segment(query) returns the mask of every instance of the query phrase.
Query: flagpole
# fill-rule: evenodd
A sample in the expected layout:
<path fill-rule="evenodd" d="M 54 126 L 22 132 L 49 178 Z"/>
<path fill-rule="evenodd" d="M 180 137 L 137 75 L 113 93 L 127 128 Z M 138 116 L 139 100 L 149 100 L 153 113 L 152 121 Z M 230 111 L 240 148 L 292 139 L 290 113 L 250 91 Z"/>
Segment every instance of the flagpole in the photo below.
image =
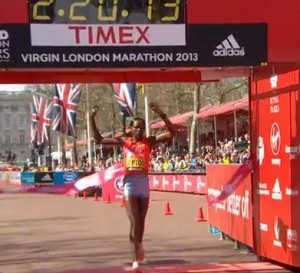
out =
<path fill-rule="evenodd" d="M 52 168 L 52 160 L 51 151 L 52 153 L 51 148 L 51 139 L 52 141 L 51 137 L 51 133 L 50 126 L 49 126 L 48 141 L 48 146 L 49 144 L 48 149 L 48 154 L 49 152 L 48 158 L 49 162 L 48 167 L 49 169 Z"/>
<path fill-rule="evenodd" d="M 87 109 L 87 113 L 86 117 L 87 121 L 87 129 L 88 151 L 88 160 L 89 164 L 92 164 L 91 146 L 90 127 L 90 118 L 89 120 L 90 112 L 89 97 L 88 84 L 86 84 L 86 92 L 87 104 L 86 102 Z"/>
<path fill-rule="evenodd" d="M 123 129 L 124 132 L 126 132 L 126 117 L 123 113 L 122 117 Z"/>
<path fill-rule="evenodd" d="M 143 84 L 144 86 L 144 97 L 145 115 L 146 131 L 146 136 L 148 137 L 150 135 L 149 120 L 149 114 L 148 97 L 148 91 L 145 84 Z"/>
<path fill-rule="evenodd" d="M 60 135 L 58 132 L 57 139 L 57 144 L 58 158 L 58 164 L 61 164 L 61 146 Z"/>
<path fill-rule="evenodd" d="M 115 110 L 113 102 L 112 105 L 112 109 L 113 117 L 111 125 L 112 127 L 112 138 L 115 138 L 116 133 L 115 130 Z M 115 163 L 117 160 L 117 148 L 114 144 L 113 148 L 113 152 L 114 156 L 113 155 L 114 161 Z"/>

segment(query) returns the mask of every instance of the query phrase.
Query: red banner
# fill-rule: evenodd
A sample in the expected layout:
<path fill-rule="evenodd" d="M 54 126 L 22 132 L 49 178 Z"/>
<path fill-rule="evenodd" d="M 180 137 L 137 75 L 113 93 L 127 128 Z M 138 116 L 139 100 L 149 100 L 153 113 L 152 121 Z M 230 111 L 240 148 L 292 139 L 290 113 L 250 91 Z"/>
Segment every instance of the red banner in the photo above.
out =
<path fill-rule="evenodd" d="M 160 173 L 156 174 L 151 174 L 149 177 L 150 189 L 153 190 L 188 193 L 206 194 L 206 175 L 194 174 L 167 174 Z"/>
<path fill-rule="evenodd" d="M 106 202 L 109 201 L 113 202 L 116 201 L 121 200 L 123 197 L 123 190 L 124 182 L 123 184 L 124 172 L 123 164 L 119 163 L 112 166 L 104 171 L 101 172 L 102 178 L 104 182 L 102 186 L 102 200 Z"/>
<path fill-rule="evenodd" d="M 149 174 L 149 185 L 151 190 L 167 191 L 174 192 L 192 193 L 201 194 L 206 194 L 206 176 L 197 174 L 166 174 L 159 173 L 155 174 Z M 105 182 L 102 187 L 102 195 L 104 201 L 117 201 L 121 199 L 123 195 L 123 175 L 121 172 L 117 172 L 108 179 L 105 179 Z"/>
<path fill-rule="evenodd" d="M 255 251 L 258 255 L 287 264 L 295 266 L 300 266 L 300 254 L 298 250 L 299 241 L 297 237 L 300 226 L 300 221 L 298 215 L 298 210 L 300 205 L 299 196 L 299 183 L 300 173 L 299 169 L 300 157 L 299 158 L 300 133 L 297 125 L 300 121 L 299 96 L 299 70 L 279 75 L 274 74 L 267 78 L 255 81 L 253 80 L 251 89 L 252 151 L 256 151 L 253 155 L 255 167 L 253 176 L 254 206 L 254 220 L 256 247 Z"/>
<path fill-rule="evenodd" d="M 247 164 L 243 165 L 218 165 L 207 165 L 207 192 L 208 200 L 219 198 L 225 191 L 228 195 L 224 198 L 221 198 L 219 202 L 208 203 L 208 219 L 209 223 L 230 237 L 253 248 L 253 224 L 252 219 L 253 215 L 251 199 L 252 194 L 251 185 L 251 170 Z"/>

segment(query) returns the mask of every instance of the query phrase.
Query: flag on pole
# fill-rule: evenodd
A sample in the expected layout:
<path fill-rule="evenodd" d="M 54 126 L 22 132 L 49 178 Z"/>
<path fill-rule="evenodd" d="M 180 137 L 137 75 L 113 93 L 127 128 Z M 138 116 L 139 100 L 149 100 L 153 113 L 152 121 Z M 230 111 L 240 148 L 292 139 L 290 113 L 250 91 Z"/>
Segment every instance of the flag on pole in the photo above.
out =
<path fill-rule="evenodd" d="M 133 117 L 134 115 L 134 111 L 136 103 L 136 84 L 134 83 L 115 83 L 114 85 L 113 83 L 114 94 L 116 98 L 117 102 L 118 105 L 121 111 L 121 114 L 125 116 L 126 117 Z"/>
<path fill-rule="evenodd" d="M 45 97 L 40 95 L 34 94 L 33 97 L 33 103 L 31 103 L 31 142 L 33 146 L 40 145 L 44 144 L 49 141 L 49 134 L 50 132 L 51 118 L 52 102 L 50 101 Z"/>
<path fill-rule="evenodd" d="M 53 120 L 52 125 L 52 130 L 61 132 L 66 135 L 76 137 L 76 128 L 77 108 L 80 101 L 81 93 L 83 88 L 83 84 L 56 84 L 53 95 L 53 105 L 52 116 Z"/>

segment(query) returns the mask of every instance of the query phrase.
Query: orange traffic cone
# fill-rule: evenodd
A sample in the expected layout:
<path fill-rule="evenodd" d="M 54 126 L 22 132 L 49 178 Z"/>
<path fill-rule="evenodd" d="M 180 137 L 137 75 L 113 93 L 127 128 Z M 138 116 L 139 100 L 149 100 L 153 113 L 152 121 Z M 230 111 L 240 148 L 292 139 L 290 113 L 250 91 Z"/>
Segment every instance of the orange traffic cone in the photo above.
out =
<path fill-rule="evenodd" d="M 87 199 L 87 195 L 85 190 L 83 193 L 83 199 Z"/>
<path fill-rule="evenodd" d="M 95 192 L 94 197 L 94 201 L 99 201 L 97 192 Z"/>
<path fill-rule="evenodd" d="M 108 194 L 107 201 L 106 202 L 107 204 L 112 203 L 111 200 L 110 194 Z"/>
<path fill-rule="evenodd" d="M 173 212 L 172 214 L 170 204 L 168 201 L 165 205 L 165 211 L 164 215 L 173 215 Z"/>
<path fill-rule="evenodd" d="M 123 197 L 121 200 L 121 204 L 120 205 L 121 207 L 125 207 L 125 199 Z"/>
<path fill-rule="evenodd" d="M 203 222 L 207 221 L 205 220 L 202 207 L 199 207 L 198 212 L 198 217 L 196 219 L 197 222 Z"/>

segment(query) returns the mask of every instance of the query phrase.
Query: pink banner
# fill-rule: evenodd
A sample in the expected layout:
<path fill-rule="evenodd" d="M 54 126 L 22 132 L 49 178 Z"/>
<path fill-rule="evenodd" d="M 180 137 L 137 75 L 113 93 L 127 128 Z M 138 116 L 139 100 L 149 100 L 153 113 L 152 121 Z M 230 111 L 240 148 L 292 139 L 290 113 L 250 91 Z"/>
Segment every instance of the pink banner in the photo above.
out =
<path fill-rule="evenodd" d="M 82 191 L 88 188 L 93 187 L 100 187 L 103 185 L 104 181 L 102 178 L 102 172 L 97 172 L 95 173 L 90 175 L 82 178 L 75 182 L 75 189 L 79 190 L 77 191 Z"/>

